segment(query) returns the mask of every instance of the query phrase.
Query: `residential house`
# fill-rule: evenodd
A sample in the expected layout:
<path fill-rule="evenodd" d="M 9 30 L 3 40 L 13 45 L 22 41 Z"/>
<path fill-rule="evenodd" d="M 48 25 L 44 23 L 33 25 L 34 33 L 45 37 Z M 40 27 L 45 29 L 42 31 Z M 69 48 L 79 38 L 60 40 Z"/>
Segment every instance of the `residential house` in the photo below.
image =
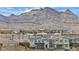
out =
<path fill-rule="evenodd" d="M 71 39 L 70 42 L 70 46 L 73 47 L 78 47 L 79 45 L 79 38 L 74 38 L 76 39 Z"/>
<path fill-rule="evenodd" d="M 29 37 L 29 40 L 31 41 L 29 41 L 31 45 L 31 47 L 38 49 L 48 49 L 49 47 L 49 41 L 47 37 L 47 33 L 37 33 L 36 35 L 32 35 L 32 33 Z"/>
<path fill-rule="evenodd" d="M 69 50 L 70 48 L 70 46 L 69 39 L 65 38 L 64 37 L 63 35 L 62 37 L 60 33 L 56 33 L 52 38 L 54 42 L 53 41 L 54 47 L 54 49 L 57 50 Z"/>

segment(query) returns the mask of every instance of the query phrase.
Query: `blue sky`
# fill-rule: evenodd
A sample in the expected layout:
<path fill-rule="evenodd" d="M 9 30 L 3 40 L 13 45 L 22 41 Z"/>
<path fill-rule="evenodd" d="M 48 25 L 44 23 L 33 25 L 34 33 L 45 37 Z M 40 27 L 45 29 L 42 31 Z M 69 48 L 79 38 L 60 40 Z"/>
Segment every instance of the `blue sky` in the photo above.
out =
<path fill-rule="evenodd" d="M 22 13 L 27 12 L 32 9 L 36 9 L 33 7 L 0 7 L 0 13 L 1 15 L 8 16 L 12 14 L 18 15 Z M 65 11 L 66 9 L 70 9 L 72 12 L 78 16 L 79 16 L 79 7 L 51 7 L 59 11 Z M 36 8 L 38 8 L 37 6 Z"/>
<path fill-rule="evenodd" d="M 75 15 L 79 16 L 79 7 L 55 7 L 53 8 L 59 11 L 64 11 L 68 9 L 72 11 Z"/>

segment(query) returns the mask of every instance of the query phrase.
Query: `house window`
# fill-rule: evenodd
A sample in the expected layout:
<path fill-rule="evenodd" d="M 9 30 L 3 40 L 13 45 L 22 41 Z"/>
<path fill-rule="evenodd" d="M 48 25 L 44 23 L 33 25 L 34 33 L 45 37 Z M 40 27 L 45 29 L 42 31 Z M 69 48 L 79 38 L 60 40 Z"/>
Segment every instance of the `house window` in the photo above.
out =
<path fill-rule="evenodd" d="M 41 43 L 39 39 L 38 42 L 39 43 Z"/>
<path fill-rule="evenodd" d="M 44 43 L 44 40 L 42 40 L 42 43 Z"/>
<path fill-rule="evenodd" d="M 67 42 L 67 40 L 64 41 Z"/>
<path fill-rule="evenodd" d="M 37 40 L 34 41 L 37 42 Z"/>
<path fill-rule="evenodd" d="M 47 43 L 46 45 L 46 49 L 48 47 Z"/>
<path fill-rule="evenodd" d="M 59 40 L 54 40 L 57 42 Z"/>
<path fill-rule="evenodd" d="M 65 44 L 65 47 L 68 47 L 68 44 Z"/>
<path fill-rule="evenodd" d="M 51 43 L 48 45 L 51 47 L 53 47 L 53 44 Z"/>
<path fill-rule="evenodd" d="M 63 42 L 63 40 L 60 40 L 60 42 Z"/>

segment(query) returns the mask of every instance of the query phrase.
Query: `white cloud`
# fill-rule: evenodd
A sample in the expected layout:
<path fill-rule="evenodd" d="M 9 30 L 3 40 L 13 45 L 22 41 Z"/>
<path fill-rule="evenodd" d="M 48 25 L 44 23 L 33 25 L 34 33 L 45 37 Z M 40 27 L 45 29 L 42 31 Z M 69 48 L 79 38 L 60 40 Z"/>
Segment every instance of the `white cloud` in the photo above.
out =
<path fill-rule="evenodd" d="M 33 9 L 26 9 L 26 10 L 22 12 L 28 12 L 32 10 Z"/>
<path fill-rule="evenodd" d="M 23 12 L 28 12 L 32 10 L 33 9 L 40 9 L 42 7 L 32 7 L 29 9 L 30 8 L 25 8 L 27 9 Z"/>

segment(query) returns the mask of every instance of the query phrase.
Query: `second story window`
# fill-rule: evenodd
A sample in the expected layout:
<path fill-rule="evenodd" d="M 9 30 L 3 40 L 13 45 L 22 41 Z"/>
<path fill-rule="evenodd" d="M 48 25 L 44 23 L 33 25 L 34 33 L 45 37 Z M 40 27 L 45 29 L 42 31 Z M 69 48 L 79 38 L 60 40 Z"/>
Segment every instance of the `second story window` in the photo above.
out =
<path fill-rule="evenodd" d="M 67 40 L 64 41 L 67 42 Z"/>
<path fill-rule="evenodd" d="M 63 40 L 60 40 L 60 42 L 63 42 Z"/>
<path fill-rule="evenodd" d="M 40 39 L 39 41 L 38 39 L 38 43 L 41 43 Z"/>

